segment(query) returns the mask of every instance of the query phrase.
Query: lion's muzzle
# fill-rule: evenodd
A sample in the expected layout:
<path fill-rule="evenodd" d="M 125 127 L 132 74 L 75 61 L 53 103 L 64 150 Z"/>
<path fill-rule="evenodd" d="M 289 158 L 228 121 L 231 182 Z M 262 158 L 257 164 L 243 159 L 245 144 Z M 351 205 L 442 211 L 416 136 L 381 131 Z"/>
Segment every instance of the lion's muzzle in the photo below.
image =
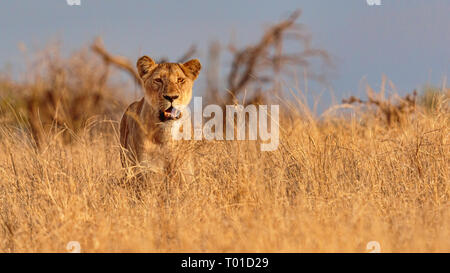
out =
<path fill-rule="evenodd" d="M 160 113 L 159 118 L 161 122 L 165 122 L 171 120 L 177 120 L 181 118 L 182 116 L 182 112 L 172 106 L 169 107 L 169 108 L 164 111 L 160 110 Z"/>

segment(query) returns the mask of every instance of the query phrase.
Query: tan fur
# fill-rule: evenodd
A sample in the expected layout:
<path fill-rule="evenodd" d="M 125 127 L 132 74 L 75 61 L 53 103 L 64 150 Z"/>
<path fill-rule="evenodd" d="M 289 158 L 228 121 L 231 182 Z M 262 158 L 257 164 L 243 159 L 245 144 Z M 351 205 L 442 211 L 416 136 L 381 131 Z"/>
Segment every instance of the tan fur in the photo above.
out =
<path fill-rule="evenodd" d="M 122 117 L 120 124 L 120 143 L 124 150 L 121 156 L 122 165 L 125 167 L 132 167 L 145 162 L 147 166 L 159 168 L 163 168 L 166 160 L 170 160 L 166 156 L 172 152 L 173 147 L 172 143 L 171 130 L 174 120 L 161 120 L 161 113 L 172 107 L 178 109 L 189 104 L 192 97 L 192 88 L 201 68 L 200 62 L 196 59 L 187 62 L 183 64 L 179 63 L 166 63 L 156 64 L 152 59 L 147 56 L 143 56 L 137 62 L 137 68 L 145 88 L 144 98 L 129 105 Z"/>

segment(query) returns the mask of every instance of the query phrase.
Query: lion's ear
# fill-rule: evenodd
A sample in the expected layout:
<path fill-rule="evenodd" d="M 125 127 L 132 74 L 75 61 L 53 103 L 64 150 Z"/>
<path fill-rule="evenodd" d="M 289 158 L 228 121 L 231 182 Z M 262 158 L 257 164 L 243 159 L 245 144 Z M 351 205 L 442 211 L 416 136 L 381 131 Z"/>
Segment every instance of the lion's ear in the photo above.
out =
<path fill-rule="evenodd" d="M 149 57 L 147 56 L 143 56 L 137 60 L 137 67 L 139 75 L 141 78 L 155 68 L 157 64 Z"/>
<path fill-rule="evenodd" d="M 198 76 L 200 72 L 201 68 L 201 65 L 198 59 L 192 59 L 187 62 L 183 64 L 182 63 L 183 70 L 187 75 L 187 76 L 193 80 L 195 80 Z"/>

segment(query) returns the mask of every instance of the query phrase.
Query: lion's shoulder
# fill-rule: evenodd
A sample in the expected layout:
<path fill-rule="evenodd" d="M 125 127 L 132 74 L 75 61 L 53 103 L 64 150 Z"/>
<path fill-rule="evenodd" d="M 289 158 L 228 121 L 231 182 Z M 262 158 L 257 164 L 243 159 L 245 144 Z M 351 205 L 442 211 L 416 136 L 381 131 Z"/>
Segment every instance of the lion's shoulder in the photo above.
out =
<path fill-rule="evenodd" d="M 134 102 L 129 105 L 125 111 L 121 119 L 119 131 L 120 131 L 120 142 L 122 146 L 126 147 L 127 145 L 129 135 L 132 130 L 131 129 L 137 121 L 136 120 L 136 116 L 137 118 L 142 110 L 144 102 L 144 98 L 140 99 L 142 100 L 136 101 Z"/>

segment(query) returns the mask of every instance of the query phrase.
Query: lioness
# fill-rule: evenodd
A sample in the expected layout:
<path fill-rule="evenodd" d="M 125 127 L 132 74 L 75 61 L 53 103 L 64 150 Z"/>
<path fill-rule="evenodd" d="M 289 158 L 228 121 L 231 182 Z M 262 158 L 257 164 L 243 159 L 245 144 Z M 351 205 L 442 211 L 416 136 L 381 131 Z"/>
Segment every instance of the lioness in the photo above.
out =
<path fill-rule="evenodd" d="M 185 63 L 163 63 L 157 64 L 149 56 L 142 56 L 137 62 L 137 68 L 139 75 L 143 82 L 145 94 L 143 98 L 129 105 L 122 117 L 120 124 L 120 143 L 124 149 L 121 155 L 122 166 L 127 167 L 133 167 L 139 165 L 144 165 L 151 168 L 161 170 L 167 165 L 167 161 L 172 160 L 168 157 L 173 151 L 173 143 L 171 135 L 171 129 L 174 121 L 180 118 L 182 113 L 179 110 L 188 105 L 192 97 L 192 91 L 193 83 L 197 78 L 201 69 L 201 64 L 196 58 Z"/>

